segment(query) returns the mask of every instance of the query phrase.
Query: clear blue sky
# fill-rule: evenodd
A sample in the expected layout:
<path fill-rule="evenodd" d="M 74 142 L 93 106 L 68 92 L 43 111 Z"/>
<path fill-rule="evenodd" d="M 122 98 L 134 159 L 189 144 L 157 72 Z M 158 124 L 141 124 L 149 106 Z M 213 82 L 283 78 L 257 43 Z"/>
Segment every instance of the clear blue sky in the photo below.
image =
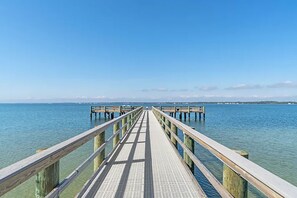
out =
<path fill-rule="evenodd" d="M 56 0 L 48 1 L 30 0 L 26 1 L 4 0 L 0 2 L 0 102 L 47 101 L 187 101 L 258 100 L 297 100 L 297 1 L 265 0 L 196 0 L 180 1 L 170 0 L 166 1 L 154 0 L 145 1 L 141 0 L 121 1 L 106 0 L 102 1 L 66 1 Z"/>

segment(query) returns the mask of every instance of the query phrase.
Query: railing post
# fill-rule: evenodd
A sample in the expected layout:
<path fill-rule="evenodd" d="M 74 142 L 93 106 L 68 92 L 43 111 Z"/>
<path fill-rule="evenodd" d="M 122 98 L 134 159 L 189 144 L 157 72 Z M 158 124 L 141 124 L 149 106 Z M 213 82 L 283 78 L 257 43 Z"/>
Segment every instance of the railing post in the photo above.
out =
<path fill-rule="evenodd" d="M 168 119 L 165 118 L 165 123 L 166 127 L 165 125 L 165 131 L 170 138 L 170 133 L 168 129 L 169 127 L 170 129 L 170 124 L 168 123 L 170 123 Z"/>
<path fill-rule="evenodd" d="M 131 125 L 135 124 L 134 123 L 134 121 L 135 117 L 134 119 L 135 113 L 133 112 L 131 116 Z"/>
<path fill-rule="evenodd" d="M 115 147 L 119 141 L 120 139 L 119 134 L 117 134 L 113 139 L 113 148 L 115 148 Z M 120 127 L 119 126 L 119 122 L 118 122 L 114 124 L 113 129 L 113 133 L 119 132 L 118 131 Z"/>
<path fill-rule="evenodd" d="M 94 151 L 96 151 L 99 147 L 105 143 L 105 131 L 104 131 L 99 134 L 100 135 L 95 136 L 94 141 Z M 94 159 L 94 168 L 93 166 L 94 172 L 99 168 L 99 167 L 103 161 L 105 157 L 105 149 L 103 149 L 99 155 Z"/>
<path fill-rule="evenodd" d="M 194 140 L 189 136 L 185 133 L 184 134 L 184 143 L 187 148 L 193 153 L 194 153 Z M 193 174 L 194 172 L 194 164 L 193 162 L 186 152 L 184 150 L 184 160 L 185 162 L 188 166 L 192 172 Z"/>
<path fill-rule="evenodd" d="M 43 198 L 51 192 L 59 183 L 59 161 L 56 162 L 48 167 L 37 173 L 35 182 L 36 180 L 35 197 L 38 198 Z M 38 152 L 37 153 L 41 152 L 46 149 L 40 149 L 36 151 Z"/>
<path fill-rule="evenodd" d="M 163 127 L 162 122 L 162 116 L 163 115 L 159 114 L 159 119 L 158 120 L 161 126 Z"/>
<path fill-rule="evenodd" d="M 171 130 L 176 136 L 177 134 L 177 128 L 172 122 L 171 124 Z M 171 140 L 172 142 L 175 146 L 177 149 L 177 142 L 173 135 L 171 135 Z"/>
<path fill-rule="evenodd" d="M 205 107 L 203 105 L 203 119 L 205 122 L 205 118 L 206 112 L 205 111 Z"/>
<path fill-rule="evenodd" d="M 248 185 L 247 181 L 243 179 L 240 175 L 235 172 L 226 165 L 224 163 L 223 174 L 223 185 L 230 194 L 235 198 L 247 198 L 248 186 Z M 248 153 L 244 151 L 234 151 L 236 152 L 242 156 L 246 158 L 248 158 Z"/>
<path fill-rule="evenodd" d="M 122 138 L 126 134 L 127 131 L 127 125 L 126 124 L 127 123 L 127 117 L 126 117 L 122 119 L 122 127 L 124 128 L 122 129 Z M 125 125 L 126 125 L 126 126 Z M 124 126 L 124 127 L 123 126 Z"/>
<path fill-rule="evenodd" d="M 131 115 L 129 114 L 127 117 L 127 129 L 129 130 L 131 126 L 131 118 L 130 120 Z"/>
<path fill-rule="evenodd" d="M 90 116 L 91 121 L 92 119 L 92 107 L 91 105 Z"/>

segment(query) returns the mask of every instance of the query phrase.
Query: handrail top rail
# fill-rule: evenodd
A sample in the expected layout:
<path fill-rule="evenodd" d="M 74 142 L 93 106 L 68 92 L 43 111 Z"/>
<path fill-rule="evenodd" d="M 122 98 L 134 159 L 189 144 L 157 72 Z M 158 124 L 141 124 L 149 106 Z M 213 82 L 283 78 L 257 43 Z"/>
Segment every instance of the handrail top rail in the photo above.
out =
<path fill-rule="evenodd" d="M 107 109 L 105 110 L 114 109 L 118 109 L 127 110 L 125 109 L 131 110 L 129 109 L 133 110 L 140 107 L 141 106 L 120 106 L 110 105 L 106 105 L 104 106 L 91 106 L 92 111 L 93 110 L 100 109 L 98 110 L 104 109 L 102 110 Z"/>
<path fill-rule="evenodd" d="M 208 137 L 193 129 L 187 125 L 171 117 L 165 113 L 154 107 L 151 108 L 157 111 L 177 127 L 192 138 L 201 144 L 201 145 L 212 153 L 231 168 L 240 174 L 244 178 L 248 181 L 255 185 L 256 187 L 260 187 L 264 190 L 269 189 L 273 191 L 278 195 L 285 197 L 295 197 L 297 194 L 297 187 L 279 177 L 258 165 L 251 161 L 241 156 L 232 150 L 215 141 Z M 260 183 L 263 186 L 256 186 Z"/>
<path fill-rule="evenodd" d="M 155 108 L 161 108 L 159 107 L 166 108 L 189 108 L 187 107 L 194 108 L 202 108 L 205 106 L 194 106 L 196 105 L 188 106 L 181 106 L 183 105 L 179 106 L 170 106 L 172 105 L 168 106 L 164 106 L 160 105 L 161 106 L 155 106 Z"/>
<path fill-rule="evenodd" d="M 0 170 L 0 195 L 2 194 L 1 192 L 3 185 L 11 179 L 19 175 L 22 176 L 23 172 L 33 169 L 32 166 L 37 168 L 37 172 L 43 168 L 47 167 L 49 165 L 54 163 L 63 157 L 82 145 L 87 142 L 92 138 L 106 130 L 109 127 L 125 118 L 129 115 L 142 109 L 144 107 L 140 107 L 116 118 L 106 122 L 100 125 L 88 130 L 81 133 L 73 137 L 55 145 L 43 151 L 30 156 L 15 163 L 1 169 Z M 23 177 L 28 177 L 28 175 L 23 175 Z M 22 178 L 23 181 L 28 180 L 26 179 Z M 32 176 L 32 173 L 28 174 Z"/>

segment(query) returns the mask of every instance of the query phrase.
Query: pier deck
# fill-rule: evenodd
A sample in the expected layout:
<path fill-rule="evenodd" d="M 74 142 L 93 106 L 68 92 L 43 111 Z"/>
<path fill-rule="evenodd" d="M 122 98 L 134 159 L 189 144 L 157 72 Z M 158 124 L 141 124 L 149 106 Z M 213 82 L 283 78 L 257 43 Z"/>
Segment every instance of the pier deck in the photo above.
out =
<path fill-rule="evenodd" d="M 157 120 L 151 111 L 144 111 L 134 128 L 119 148 L 107 163 L 105 168 L 101 172 L 84 195 L 86 197 L 171 197 L 204 197 L 204 194 L 191 174 L 186 169 L 168 140 Z"/>

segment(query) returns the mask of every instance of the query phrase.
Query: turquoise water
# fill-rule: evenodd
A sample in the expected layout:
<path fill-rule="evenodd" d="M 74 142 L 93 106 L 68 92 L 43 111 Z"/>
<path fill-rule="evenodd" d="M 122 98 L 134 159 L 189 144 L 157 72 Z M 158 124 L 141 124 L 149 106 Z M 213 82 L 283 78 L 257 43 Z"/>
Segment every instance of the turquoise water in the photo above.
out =
<path fill-rule="evenodd" d="M 194 115 L 191 121 L 184 122 L 194 127 L 202 133 L 224 145 L 230 148 L 244 150 L 249 152 L 249 159 L 291 183 L 297 186 L 297 124 L 296 120 L 297 116 L 297 105 L 206 105 L 206 109 L 207 113 L 205 122 L 194 121 Z M 90 121 L 89 114 L 91 104 L 0 104 L 0 168 L 7 166 L 30 155 L 34 154 L 37 149 L 49 147 L 80 133 L 96 125 L 104 122 L 104 119 L 95 121 Z M 61 179 L 67 175 L 92 152 L 92 141 L 71 154 L 61 161 Z M 219 162 L 197 145 L 195 153 L 214 173 L 221 180 L 221 166 Z M 5 196 L 6 197 L 17 197 L 21 193 L 23 197 L 30 197 L 34 196 L 34 178 L 33 178 Z M 67 191 L 61 197 L 73 196 L 92 172 L 92 167 L 89 167 Z M 196 177 L 200 177 L 199 171 L 195 170 Z M 159 105 L 157 104 L 142 104 L 146 106 Z M 210 189 L 209 194 L 216 195 Z M 118 105 L 113 102 L 111 105 Z"/>

